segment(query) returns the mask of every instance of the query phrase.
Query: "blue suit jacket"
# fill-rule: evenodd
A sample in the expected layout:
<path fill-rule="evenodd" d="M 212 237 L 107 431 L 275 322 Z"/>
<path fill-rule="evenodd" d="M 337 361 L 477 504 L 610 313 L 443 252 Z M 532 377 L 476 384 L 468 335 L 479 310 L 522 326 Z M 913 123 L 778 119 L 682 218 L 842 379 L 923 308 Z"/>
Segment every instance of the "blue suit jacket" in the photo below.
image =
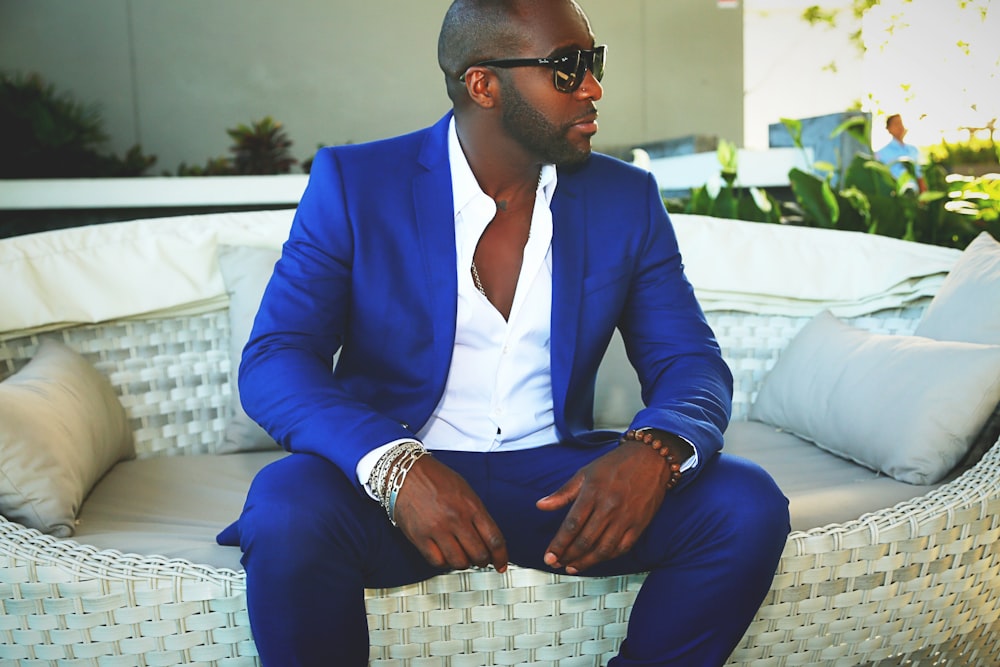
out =
<path fill-rule="evenodd" d="M 448 115 L 429 129 L 374 143 L 323 149 L 317 155 L 287 241 L 264 296 L 240 369 L 240 392 L 246 411 L 289 451 L 316 453 L 338 464 L 352 480 L 359 458 L 376 446 L 413 435 L 427 421 L 443 392 L 454 343 L 457 291 L 454 215 L 447 144 Z M 596 154 L 579 170 L 560 170 L 553 199 L 551 369 L 556 428 L 564 441 L 587 447 L 607 443 L 618 434 L 592 431 L 596 371 L 616 326 L 620 328 L 643 388 L 644 409 L 633 420 L 635 426 L 654 426 L 679 435 L 697 445 L 701 465 L 720 449 L 731 406 L 731 375 L 683 272 L 676 239 L 652 176 L 613 158 Z M 339 348 L 340 356 L 333 374 L 330 360 Z"/>

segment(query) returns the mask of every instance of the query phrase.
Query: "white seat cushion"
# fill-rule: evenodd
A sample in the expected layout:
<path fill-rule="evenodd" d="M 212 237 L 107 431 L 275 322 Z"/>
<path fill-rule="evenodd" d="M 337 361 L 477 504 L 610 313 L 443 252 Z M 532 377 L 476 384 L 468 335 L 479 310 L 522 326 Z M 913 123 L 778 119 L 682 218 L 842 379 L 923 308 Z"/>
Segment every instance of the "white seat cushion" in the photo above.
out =
<path fill-rule="evenodd" d="M 221 455 L 159 457 L 119 463 L 101 480 L 87 499 L 79 516 L 75 540 L 82 543 L 123 552 L 187 559 L 195 563 L 241 570 L 239 548 L 217 546 L 214 536 L 240 516 L 248 488 L 255 474 L 267 464 L 287 454 L 277 449 L 271 451 Z"/>
<path fill-rule="evenodd" d="M 753 421 L 737 421 L 731 423 L 725 434 L 724 452 L 744 457 L 757 463 L 770 473 L 790 501 L 791 526 L 793 530 L 806 530 L 855 519 L 866 513 L 890 507 L 898 503 L 924 494 L 939 485 L 917 485 L 899 481 L 827 452 L 794 435 L 767 424 Z"/>
<path fill-rule="evenodd" d="M 103 478 L 85 502 L 74 539 L 82 543 L 125 552 L 187 559 L 195 563 L 241 570 L 239 548 L 217 546 L 214 536 L 240 515 L 248 488 L 257 470 L 287 454 L 279 450 L 214 456 L 161 457 L 119 463 Z M 790 500 L 792 529 L 803 530 L 846 521 L 926 493 L 934 487 L 899 482 L 828 453 L 795 436 L 763 423 L 736 421 L 727 429 L 725 451 L 757 462 L 770 472 Z"/>

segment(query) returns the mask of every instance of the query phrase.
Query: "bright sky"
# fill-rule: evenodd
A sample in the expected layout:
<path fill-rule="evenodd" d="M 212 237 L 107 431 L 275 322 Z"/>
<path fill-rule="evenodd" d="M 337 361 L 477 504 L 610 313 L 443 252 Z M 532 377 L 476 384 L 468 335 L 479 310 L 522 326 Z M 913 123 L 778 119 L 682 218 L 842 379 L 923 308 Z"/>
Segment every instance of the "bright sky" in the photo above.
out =
<path fill-rule="evenodd" d="M 876 149 L 890 139 L 883 126 L 886 115 L 900 112 L 909 131 L 906 141 L 922 146 L 969 137 L 960 127 L 984 127 L 993 118 L 1000 126 L 1000 0 L 885 0 L 867 13 L 862 31 L 868 50 L 862 59 L 847 36 L 859 27 L 850 14 L 850 0 L 744 0 L 745 129 L 744 144 L 751 148 L 767 147 L 767 126 L 783 117 L 804 118 L 843 111 L 858 102 L 873 115 L 872 141 Z M 809 25 L 799 17 L 811 3 L 839 11 L 837 29 Z"/>
<path fill-rule="evenodd" d="M 984 127 L 992 120 L 1000 123 L 1000 0 L 967 0 L 965 9 L 959 9 L 959 0 L 883 0 L 867 13 L 863 26 L 863 35 L 867 49 L 863 63 L 865 95 L 862 106 L 873 113 L 874 128 L 884 128 L 884 114 L 900 112 L 909 130 L 907 141 L 917 145 L 935 144 L 943 138 L 952 141 L 969 137 L 960 127 Z M 873 142 L 878 144 L 879 131 L 873 131 Z"/>

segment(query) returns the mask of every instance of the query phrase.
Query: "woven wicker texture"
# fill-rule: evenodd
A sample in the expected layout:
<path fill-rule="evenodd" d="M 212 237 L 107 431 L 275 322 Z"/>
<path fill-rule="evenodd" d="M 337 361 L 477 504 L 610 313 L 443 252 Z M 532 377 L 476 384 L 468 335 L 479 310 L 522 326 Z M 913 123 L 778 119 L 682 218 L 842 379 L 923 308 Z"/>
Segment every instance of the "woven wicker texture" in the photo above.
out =
<path fill-rule="evenodd" d="M 974 469 L 928 495 L 853 521 L 791 534 L 769 596 L 728 664 L 748 667 L 786 667 L 796 665 L 909 665 L 994 666 L 1000 653 L 1000 449 L 994 447 Z M 244 574 L 158 558 L 99 551 L 0 520 L 0 665 L 83 666 L 207 665 L 230 667 L 258 664 L 245 610 Z M 509 572 L 467 571 L 444 575 L 414 586 L 367 592 L 372 664 L 381 667 L 512 665 L 576 667 L 603 665 L 618 648 L 641 576 L 590 579 L 546 574 L 514 567 Z M 54 334 L 89 358 L 113 382 L 134 425 L 141 456 L 212 452 L 228 418 L 230 382 L 225 312 L 171 320 L 119 322 L 67 329 Z M 735 418 L 744 417 L 762 377 L 807 318 L 763 317 L 740 313 L 709 313 L 736 379 Z M 911 333 L 921 309 L 913 308 L 854 320 L 858 326 L 886 333 Z M 38 344 L 37 336 L 0 341 L 0 378 L 27 364 Z"/>
<path fill-rule="evenodd" d="M 225 310 L 202 315 L 164 320 L 131 320 L 69 328 L 0 342 L 0 380 L 28 364 L 43 337 L 55 337 L 79 352 L 108 377 L 118 393 L 134 431 L 138 456 L 214 453 L 230 414 L 231 373 L 228 348 L 229 322 Z"/>

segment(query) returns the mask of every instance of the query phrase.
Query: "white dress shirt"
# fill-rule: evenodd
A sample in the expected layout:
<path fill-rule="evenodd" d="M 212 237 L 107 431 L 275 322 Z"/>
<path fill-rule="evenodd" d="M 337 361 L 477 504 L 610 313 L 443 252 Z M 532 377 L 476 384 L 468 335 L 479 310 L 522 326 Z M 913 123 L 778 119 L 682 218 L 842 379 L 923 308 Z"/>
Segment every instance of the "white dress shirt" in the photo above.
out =
<path fill-rule="evenodd" d="M 471 276 L 472 258 L 482 233 L 498 212 L 496 202 L 482 191 L 462 150 L 452 118 L 449 130 L 449 154 L 454 204 L 458 286 L 455 341 L 451 366 L 442 396 L 429 420 L 415 436 L 430 449 L 481 452 L 527 449 L 559 441 L 554 422 L 550 367 L 551 265 L 552 214 L 549 207 L 558 179 L 554 165 L 544 165 L 540 175 L 530 227 L 509 319 L 505 319 L 476 287 Z M 368 453 L 357 465 L 358 479 L 365 484 L 380 456 L 398 442 L 391 442 Z"/>
<path fill-rule="evenodd" d="M 505 319 L 476 287 L 471 274 L 472 257 L 484 230 L 497 214 L 497 203 L 482 191 L 460 146 L 453 117 L 449 127 L 449 153 L 454 205 L 458 285 L 455 342 L 451 366 L 442 396 L 431 417 L 415 436 L 429 449 L 475 452 L 510 451 L 538 447 L 559 441 L 554 422 L 550 366 L 550 325 L 552 293 L 552 216 L 550 206 L 558 177 L 554 165 L 544 165 L 540 174 L 530 228 L 509 319 Z M 371 495 L 366 483 L 379 458 L 401 439 L 375 449 L 364 456 L 357 466 L 358 478 Z M 683 471 L 697 463 L 696 454 L 682 464 Z"/>
<path fill-rule="evenodd" d="M 552 291 L 551 260 L 552 217 L 549 205 L 556 183 L 556 169 L 549 164 L 541 170 L 530 227 L 510 314 L 507 321 L 475 285 L 471 273 L 472 258 L 483 232 L 497 214 L 496 202 L 482 191 L 460 147 L 453 121 L 448 135 L 454 199 L 458 286 L 455 341 L 451 367 L 441 400 L 417 436 L 429 449 L 482 452 L 523 449 L 554 443 L 558 438 L 554 424 L 550 369 L 550 326 Z"/>

